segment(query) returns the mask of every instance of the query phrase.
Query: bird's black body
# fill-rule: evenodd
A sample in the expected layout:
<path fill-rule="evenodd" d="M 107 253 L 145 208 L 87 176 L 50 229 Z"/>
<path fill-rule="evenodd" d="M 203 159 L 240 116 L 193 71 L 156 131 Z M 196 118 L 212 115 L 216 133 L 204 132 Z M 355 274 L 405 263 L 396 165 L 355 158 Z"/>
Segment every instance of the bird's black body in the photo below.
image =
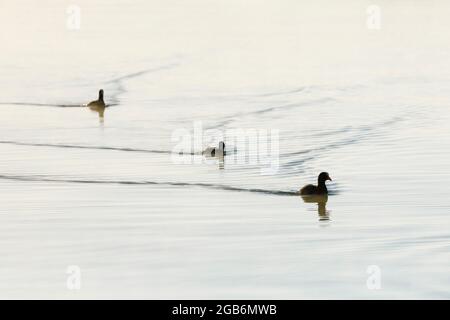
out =
<path fill-rule="evenodd" d="M 328 191 L 325 182 L 328 180 L 332 181 L 327 172 L 323 172 L 319 174 L 318 179 L 318 184 L 317 186 L 313 185 L 310 184 L 305 186 L 300 190 L 300 194 L 303 195 L 324 195 L 328 194 Z"/>
<path fill-rule="evenodd" d="M 103 94 L 104 95 L 103 89 L 102 89 L 100 90 L 99 91 L 99 96 L 98 100 L 93 101 L 87 104 L 87 106 L 91 108 L 91 107 L 96 108 L 105 108 L 106 106 L 104 102 Z"/>
<path fill-rule="evenodd" d="M 212 157 L 221 157 L 225 156 L 225 144 L 222 140 L 220 143 L 219 141 L 219 146 L 218 148 L 214 147 L 210 147 L 204 150 L 202 153 L 207 156 Z"/>

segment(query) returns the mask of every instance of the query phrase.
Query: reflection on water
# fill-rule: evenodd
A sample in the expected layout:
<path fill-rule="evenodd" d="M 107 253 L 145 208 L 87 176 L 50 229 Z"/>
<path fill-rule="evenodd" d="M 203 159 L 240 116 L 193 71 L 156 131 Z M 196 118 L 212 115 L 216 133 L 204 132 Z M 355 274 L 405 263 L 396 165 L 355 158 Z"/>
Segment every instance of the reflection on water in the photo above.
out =
<path fill-rule="evenodd" d="M 205 157 L 207 161 L 216 161 L 218 165 L 219 169 L 221 169 L 221 170 L 225 168 L 225 157 L 223 152 L 214 153 L 213 155 L 203 152 L 203 156 Z"/>
<path fill-rule="evenodd" d="M 326 208 L 326 204 L 328 200 L 328 195 L 314 195 L 310 196 L 306 195 L 301 195 L 302 198 L 305 203 L 317 203 L 317 210 L 319 218 L 319 221 L 328 221 L 329 219 L 329 212 Z"/>
<path fill-rule="evenodd" d="M 219 157 L 219 162 L 218 160 L 219 168 L 219 169 L 223 170 L 225 167 L 225 159 L 222 155 L 222 157 Z"/>
<path fill-rule="evenodd" d="M 98 113 L 100 125 L 104 123 L 104 115 L 106 107 L 107 106 L 96 105 L 98 104 L 94 104 L 92 105 L 88 105 L 88 108 L 92 111 Z"/>

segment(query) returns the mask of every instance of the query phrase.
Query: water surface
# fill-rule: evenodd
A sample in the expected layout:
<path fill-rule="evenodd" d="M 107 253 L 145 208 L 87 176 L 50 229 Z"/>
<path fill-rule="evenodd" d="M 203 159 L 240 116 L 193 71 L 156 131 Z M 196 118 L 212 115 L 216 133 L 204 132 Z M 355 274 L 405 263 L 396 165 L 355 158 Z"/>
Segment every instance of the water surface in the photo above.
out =
<path fill-rule="evenodd" d="M 339 298 L 450 298 L 450 232 L 449 164 L 450 154 L 450 76 L 448 4 L 444 1 L 423 4 L 415 1 L 381 2 L 382 22 L 380 30 L 369 30 L 366 25 L 368 2 L 349 1 L 339 4 L 286 1 L 264 5 L 256 1 L 189 1 L 76 1 L 81 10 L 80 30 L 66 28 L 68 4 L 47 0 L 36 3 L 1 2 L 0 11 L 2 50 L 0 82 L 0 257 L 0 298 L 260 298 L 264 299 Z M 243 151 L 231 142 L 226 144 L 232 149 L 222 163 L 195 155 L 193 164 L 174 163 L 172 134 L 180 128 L 192 132 L 196 122 L 206 130 L 254 129 L 279 131 L 279 167 L 273 174 L 261 174 L 264 164 L 236 163 L 232 158 Z M 306 183 L 314 183 L 320 171 L 328 171 L 333 179 L 327 203 L 304 202 L 295 192 Z M 82 290 L 68 290 L 66 268 L 71 265 L 82 268 Z M 99 89 L 104 88 L 107 107 L 103 118 L 83 105 L 96 98 Z M 381 289 L 369 290 L 367 267 L 376 265 L 381 272 Z M 205 137 L 204 146 L 214 143 Z"/>

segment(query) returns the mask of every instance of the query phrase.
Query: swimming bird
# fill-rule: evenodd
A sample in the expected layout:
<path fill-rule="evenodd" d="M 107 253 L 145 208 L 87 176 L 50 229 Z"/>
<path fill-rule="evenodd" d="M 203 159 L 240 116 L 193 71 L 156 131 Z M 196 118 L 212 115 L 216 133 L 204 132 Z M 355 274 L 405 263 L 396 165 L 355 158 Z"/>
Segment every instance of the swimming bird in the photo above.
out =
<path fill-rule="evenodd" d="M 100 123 L 103 123 L 104 119 L 104 112 L 106 107 L 105 103 L 103 99 L 103 89 L 100 89 L 99 92 L 99 96 L 98 100 L 92 101 L 87 104 L 87 107 L 91 108 L 89 109 L 96 112 L 99 114 Z"/>
<path fill-rule="evenodd" d="M 99 108 L 105 108 L 106 106 L 104 102 L 103 96 L 104 92 L 103 89 L 100 89 L 99 92 L 99 96 L 98 100 L 92 101 L 87 104 L 88 107 L 94 110 L 98 109 Z"/>
<path fill-rule="evenodd" d="M 328 191 L 325 182 L 328 180 L 332 181 L 332 180 L 327 172 L 321 172 L 318 177 L 318 184 L 317 186 L 313 185 L 310 184 L 305 186 L 300 190 L 300 194 L 303 195 L 324 195 L 328 194 Z"/>
<path fill-rule="evenodd" d="M 204 155 L 211 157 L 223 157 L 225 154 L 225 145 L 223 141 L 221 141 L 219 142 L 219 146 L 218 148 L 214 147 L 209 147 L 205 149 L 202 153 Z"/>

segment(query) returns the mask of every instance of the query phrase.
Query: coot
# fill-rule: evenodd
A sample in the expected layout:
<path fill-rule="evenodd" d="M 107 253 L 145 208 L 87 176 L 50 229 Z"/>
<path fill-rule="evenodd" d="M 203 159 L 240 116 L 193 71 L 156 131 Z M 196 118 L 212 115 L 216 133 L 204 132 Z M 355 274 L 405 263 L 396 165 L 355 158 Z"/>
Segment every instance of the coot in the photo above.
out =
<path fill-rule="evenodd" d="M 99 97 L 98 100 L 92 101 L 87 104 L 88 107 L 92 109 L 103 108 L 105 108 L 106 107 L 103 99 L 103 89 L 100 89 L 99 93 Z"/>
<path fill-rule="evenodd" d="M 225 145 L 223 141 L 221 141 L 219 142 L 219 146 L 218 148 L 214 147 L 209 147 L 205 149 L 202 153 L 204 155 L 211 157 L 223 157 L 225 154 Z"/>
<path fill-rule="evenodd" d="M 327 172 L 323 172 L 319 174 L 318 179 L 318 184 L 317 186 L 313 185 L 310 184 L 305 186 L 300 190 L 300 194 L 303 195 L 323 195 L 328 194 L 328 191 L 325 182 L 328 180 L 332 181 L 332 180 Z"/>

